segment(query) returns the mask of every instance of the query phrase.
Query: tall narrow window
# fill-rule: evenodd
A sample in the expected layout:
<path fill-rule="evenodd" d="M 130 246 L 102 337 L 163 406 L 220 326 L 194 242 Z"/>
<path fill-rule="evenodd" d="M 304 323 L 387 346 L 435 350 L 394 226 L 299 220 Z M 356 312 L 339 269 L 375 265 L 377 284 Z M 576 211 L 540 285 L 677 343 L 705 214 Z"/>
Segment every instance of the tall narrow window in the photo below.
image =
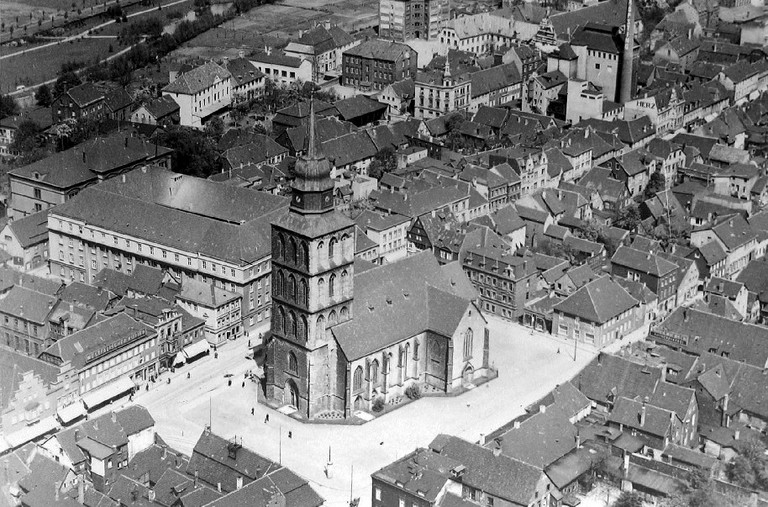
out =
<path fill-rule="evenodd" d="M 333 261 L 335 256 L 336 250 L 336 246 L 337 242 L 336 238 L 332 238 L 329 240 L 328 251 L 329 261 Z"/>
<path fill-rule="evenodd" d="M 464 339 L 464 346 L 463 350 L 464 354 L 464 359 L 467 360 L 472 357 L 473 339 L 473 332 L 471 328 L 466 331 Z"/>
<path fill-rule="evenodd" d="M 288 357 L 288 367 L 289 371 L 293 373 L 297 373 L 298 371 L 298 364 L 297 359 L 294 353 L 293 352 L 289 352 Z"/>
<path fill-rule="evenodd" d="M 358 390 L 362 388 L 363 372 L 362 366 L 358 366 L 355 371 L 354 373 L 353 382 L 353 388 L 354 390 Z"/>
<path fill-rule="evenodd" d="M 336 293 L 336 276 L 335 274 L 331 274 L 329 278 L 329 282 L 328 287 L 329 297 L 335 297 Z"/>

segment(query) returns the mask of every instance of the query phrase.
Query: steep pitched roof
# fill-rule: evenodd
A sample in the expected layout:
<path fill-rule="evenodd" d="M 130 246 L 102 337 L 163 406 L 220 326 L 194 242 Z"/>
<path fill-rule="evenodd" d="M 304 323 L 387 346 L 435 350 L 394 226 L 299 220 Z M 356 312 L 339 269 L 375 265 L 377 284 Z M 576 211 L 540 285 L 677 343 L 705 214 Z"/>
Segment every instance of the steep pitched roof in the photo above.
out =
<path fill-rule="evenodd" d="M 598 324 L 602 324 L 630 309 L 638 305 L 638 301 L 633 298 L 626 290 L 615 282 L 608 276 L 596 279 L 580 288 L 563 301 L 554 307 L 556 311 L 579 317 L 584 320 Z"/>
<path fill-rule="evenodd" d="M 456 289 L 445 278 L 433 254 L 428 250 L 392 264 L 376 267 L 355 275 L 355 297 L 352 309 L 355 319 L 337 325 L 331 328 L 337 342 L 348 360 L 354 360 L 428 330 L 446 337 L 451 337 L 471 302 L 454 294 Z"/>
<path fill-rule="evenodd" d="M 632 248 L 624 246 L 619 246 L 611 260 L 612 263 L 627 267 L 640 272 L 650 274 L 659 278 L 678 268 L 675 264 L 657 255 Z"/>
<path fill-rule="evenodd" d="M 655 406 L 651 404 L 644 405 L 642 401 L 637 401 L 620 396 L 608 418 L 609 421 L 618 423 L 628 427 L 660 437 L 669 436 L 672 423 L 671 412 Z M 641 414 L 645 412 L 644 421 Z"/>
<path fill-rule="evenodd" d="M 173 82 L 163 88 L 164 92 L 192 95 L 199 93 L 213 86 L 216 82 L 225 80 L 230 78 L 231 74 L 228 70 L 212 61 L 210 61 L 190 71 L 183 73 Z"/>
<path fill-rule="evenodd" d="M 48 238 L 47 227 L 48 209 L 32 214 L 9 223 L 8 226 L 18 240 L 21 247 L 26 249 L 39 244 L 47 242 Z"/>
<path fill-rule="evenodd" d="M 657 385 L 661 380 L 662 371 L 658 368 L 654 368 L 632 362 L 624 358 L 600 352 L 571 382 L 591 400 L 604 403 L 622 396 L 632 399 L 648 396 L 655 391 Z"/>
<path fill-rule="evenodd" d="M 42 326 L 47 322 L 47 318 L 58 298 L 38 292 L 29 288 L 15 285 L 3 299 L 0 299 L 0 312 L 8 315 L 15 316 L 27 321 L 35 323 Z"/>

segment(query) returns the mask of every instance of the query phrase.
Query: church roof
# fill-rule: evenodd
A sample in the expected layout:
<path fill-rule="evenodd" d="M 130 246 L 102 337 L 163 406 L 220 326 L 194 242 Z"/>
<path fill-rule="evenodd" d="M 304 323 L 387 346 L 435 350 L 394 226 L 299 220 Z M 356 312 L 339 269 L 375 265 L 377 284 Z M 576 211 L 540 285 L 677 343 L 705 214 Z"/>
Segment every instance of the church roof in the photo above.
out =
<path fill-rule="evenodd" d="M 457 287 L 450 283 L 431 252 L 425 251 L 395 263 L 373 268 L 355 275 L 355 296 L 352 312 L 355 318 L 332 328 L 332 332 L 348 361 L 355 360 L 429 330 L 442 336 L 451 337 L 472 301 L 459 296 Z"/>

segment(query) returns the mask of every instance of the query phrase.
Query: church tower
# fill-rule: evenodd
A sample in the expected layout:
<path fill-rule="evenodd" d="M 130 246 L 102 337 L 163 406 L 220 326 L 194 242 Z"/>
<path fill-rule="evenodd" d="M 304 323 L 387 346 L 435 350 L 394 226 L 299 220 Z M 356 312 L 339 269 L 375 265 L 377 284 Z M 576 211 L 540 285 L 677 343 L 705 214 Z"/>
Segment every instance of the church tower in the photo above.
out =
<path fill-rule="evenodd" d="M 624 32 L 624 48 L 623 48 L 619 101 L 621 104 L 625 104 L 632 99 L 634 93 L 636 80 L 635 73 L 636 75 L 635 51 L 635 34 L 634 11 L 633 0 L 627 0 L 627 7 Z"/>
<path fill-rule="evenodd" d="M 272 252 L 272 306 L 271 335 L 268 342 L 265 369 L 267 398 L 276 405 L 292 404 L 304 418 L 314 419 L 321 413 L 344 412 L 345 396 L 346 361 L 339 357 L 335 342 L 328 328 L 351 318 L 353 291 L 355 236 L 354 222 L 335 210 L 330 162 L 323 156 L 315 131 L 314 99 L 310 101 L 309 137 L 307 153 L 296 161 L 291 204 L 288 212 L 273 223 L 271 230 Z"/>

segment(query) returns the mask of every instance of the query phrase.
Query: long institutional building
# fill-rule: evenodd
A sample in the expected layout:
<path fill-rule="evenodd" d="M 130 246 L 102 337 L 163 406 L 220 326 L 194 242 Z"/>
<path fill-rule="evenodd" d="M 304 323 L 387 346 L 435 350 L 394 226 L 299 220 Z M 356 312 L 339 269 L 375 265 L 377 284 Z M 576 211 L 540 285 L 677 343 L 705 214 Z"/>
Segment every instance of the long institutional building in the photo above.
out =
<path fill-rule="evenodd" d="M 69 201 L 51 210 L 48 219 L 51 273 L 63 280 L 91 283 L 99 270 L 109 268 L 129 274 L 140 264 L 163 268 L 179 278 L 183 275 L 242 295 L 242 327 L 234 330 L 236 336 L 247 332 L 270 316 L 270 223 L 288 211 L 289 199 L 262 192 L 222 184 L 179 174 L 157 167 L 145 167 L 84 190 Z"/>

